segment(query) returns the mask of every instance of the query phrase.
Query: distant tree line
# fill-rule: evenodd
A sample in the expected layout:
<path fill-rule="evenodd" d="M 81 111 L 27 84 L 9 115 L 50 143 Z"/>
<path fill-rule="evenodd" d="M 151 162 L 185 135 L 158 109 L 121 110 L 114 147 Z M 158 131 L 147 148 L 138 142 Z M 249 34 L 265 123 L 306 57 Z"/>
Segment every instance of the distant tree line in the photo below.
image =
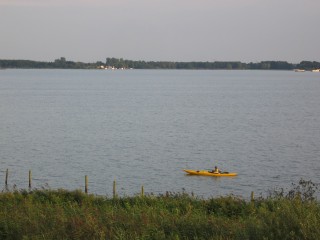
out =
<path fill-rule="evenodd" d="M 294 64 L 283 61 L 263 61 L 255 63 L 251 62 L 249 63 L 245 63 L 238 61 L 225 61 L 203 62 L 181 62 L 159 61 L 141 61 L 125 60 L 121 58 L 106 58 L 106 62 L 85 63 L 81 62 L 68 61 L 63 57 L 52 62 L 46 62 L 26 60 L 0 60 L 0 68 L 17 68 L 58 69 L 94 69 L 107 66 L 117 68 L 149 69 L 219 69 L 232 70 L 230 69 L 239 70 L 245 69 L 266 70 L 282 70 L 303 69 L 305 70 L 320 69 L 320 62 L 312 61 L 303 61 L 298 64 Z"/>
<path fill-rule="evenodd" d="M 241 69 L 280 70 L 291 70 L 297 68 L 306 70 L 319 69 L 320 67 L 320 62 L 310 61 L 303 61 L 298 64 L 294 64 L 283 61 L 264 61 L 256 63 L 243 63 L 239 61 L 231 62 L 224 61 L 206 62 L 178 62 L 160 61 L 156 62 L 152 61 L 147 62 L 145 61 L 141 61 L 125 60 L 121 58 L 106 58 L 106 66 L 112 66 L 116 68 L 123 68 L 146 69 L 224 69 L 228 70 L 235 69 L 241 70 Z"/>
<path fill-rule="evenodd" d="M 34 69 L 90 69 L 97 68 L 97 66 L 104 65 L 104 63 L 100 62 L 92 63 L 88 63 L 78 62 L 68 61 L 63 57 L 59 58 L 61 59 L 57 59 L 53 62 L 31 61 L 33 60 L 1 60 L 0 58 L 0 68 L 13 68 Z"/>

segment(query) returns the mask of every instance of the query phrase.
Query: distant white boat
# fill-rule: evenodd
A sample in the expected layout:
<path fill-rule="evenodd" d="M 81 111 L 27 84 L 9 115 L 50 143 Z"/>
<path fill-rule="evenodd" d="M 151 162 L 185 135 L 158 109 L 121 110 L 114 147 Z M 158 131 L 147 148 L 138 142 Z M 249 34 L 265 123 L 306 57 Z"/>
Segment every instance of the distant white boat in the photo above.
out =
<path fill-rule="evenodd" d="M 320 69 L 315 69 L 313 70 L 311 71 L 313 72 L 320 72 Z"/>
<path fill-rule="evenodd" d="M 295 72 L 305 72 L 305 70 L 303 69 L 294 69 Z"/>

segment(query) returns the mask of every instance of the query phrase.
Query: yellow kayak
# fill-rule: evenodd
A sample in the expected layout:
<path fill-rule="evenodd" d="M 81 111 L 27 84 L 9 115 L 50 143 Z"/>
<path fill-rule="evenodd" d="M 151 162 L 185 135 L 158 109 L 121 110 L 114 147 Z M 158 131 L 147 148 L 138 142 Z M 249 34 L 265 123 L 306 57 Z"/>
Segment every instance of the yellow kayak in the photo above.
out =
<path fill-rule="evenodd" d="M 191 175 L 195 175 L 210 176 L 218 177 L 231 176 L 237 176 L 237 173 L 233 172 L 225 172 L 217 173 L 213 173 L 213 171 L 203 170 L 192 170 L 184 169 L 185 172 Z"/>

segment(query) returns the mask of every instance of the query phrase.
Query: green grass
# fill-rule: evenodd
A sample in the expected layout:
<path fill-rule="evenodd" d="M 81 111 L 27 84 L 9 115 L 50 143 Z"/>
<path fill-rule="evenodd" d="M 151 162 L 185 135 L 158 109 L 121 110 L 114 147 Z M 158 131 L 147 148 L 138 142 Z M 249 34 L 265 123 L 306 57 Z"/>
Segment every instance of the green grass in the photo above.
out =
<path fill-rule="evenodd" d="M 161 196 L 155 196 L 151 195 L 143 197 L 137 196 L 130 197 L 110 198 L 85 194 L 80 191 L 52 190 L 13 191 L 0 193 L 0 239 L 264 239 L 320 239 L 320 204 L 312 195 L 304 195 L 300 190 L 295 189 L 287 194 L 276 192 L 265 199 L 261 198 L 251 202 L 234 196 L 230 196 L 208 199 L 201 199 L 185 194 L 172 194 Z"/>

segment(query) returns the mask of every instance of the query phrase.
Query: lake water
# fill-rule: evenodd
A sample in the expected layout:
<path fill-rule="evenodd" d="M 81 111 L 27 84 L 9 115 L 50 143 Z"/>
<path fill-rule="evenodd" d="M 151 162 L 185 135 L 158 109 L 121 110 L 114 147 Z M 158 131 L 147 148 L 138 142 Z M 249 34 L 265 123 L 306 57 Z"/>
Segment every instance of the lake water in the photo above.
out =
<path fill-rule="evenodd" d="M 25 190 L 28 186 L 28 170 L 32 170 L 34 188 L 44 187 L 73 189 L 84 189 L 84 175 L 88 176 L 90 193 L 112 196 L 112 183 L 116 179 L 118 195 L 133 195 L 139 193 L 143 184 L 146 193 L 162 194 L 168 191 L 193 193 L 202 197 L 208 197 L 232 194 L 248 198 L 252 190 L 257 195 L 279 187 L 288 188 L 302 178 L 320 184 L 320 74 L 311 72 L 299 73 L 288 71 L 250 71 L 134 70 L 120 71 L 76 70 L 7 70 L 0 70 L 0 179 L 5 180 L 5 171 L 9 168 L 9 187 L 16 186 Z M 185 175 L 182 169 L 211 169 L 216 165 L 226 171 L 238 172 L 239 176 L 232 178 L 217 178 Z"/>

